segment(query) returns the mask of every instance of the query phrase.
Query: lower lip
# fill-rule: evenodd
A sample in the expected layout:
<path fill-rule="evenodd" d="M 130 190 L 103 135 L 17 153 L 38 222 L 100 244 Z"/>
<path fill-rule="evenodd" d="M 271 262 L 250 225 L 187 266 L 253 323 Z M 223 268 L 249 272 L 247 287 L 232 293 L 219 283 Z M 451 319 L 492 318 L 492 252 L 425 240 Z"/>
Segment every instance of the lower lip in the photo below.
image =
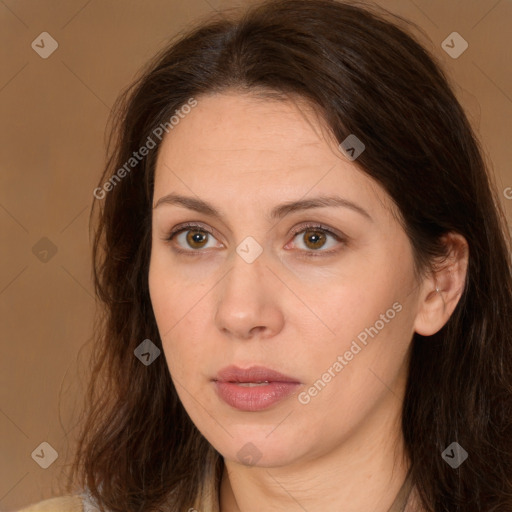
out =
<path fill-rule="evenodd" d="M 270 382 L 264 385 L 249 387 L 245 387 L 233 382 L 225 382 L 215 381 L 216 389 L 221 399 L 229 405 L 239 410 L 253 412 L 263 410 L 286 398 L 295 392 L 297 388 L 301 384 L 294 382 Z"/>

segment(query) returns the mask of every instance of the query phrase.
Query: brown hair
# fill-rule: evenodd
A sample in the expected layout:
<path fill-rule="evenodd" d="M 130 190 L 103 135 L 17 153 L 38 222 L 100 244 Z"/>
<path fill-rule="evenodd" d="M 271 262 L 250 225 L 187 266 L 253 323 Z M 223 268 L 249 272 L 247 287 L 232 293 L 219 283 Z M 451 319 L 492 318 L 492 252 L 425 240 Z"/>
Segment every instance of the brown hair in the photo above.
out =
<path fill-rule="evenodd" d="M 426 511 L 508 511 L 512 509 L 512 288 L 510 257 L 510 237 L 502 210 L 485 165 L 479 143 L 439 64 L 419 42 L 398 25 L 408 22 L 375 7 L 325 0 L 270 0 L 236 17 L 223 15 L 200 25 L 172 42 L 149 63 L 138 80 L 121 95 L 115 107 L 107 164 L 99 184 L 103 185 L 147 141 L 152 131 L 192 98 L 231 89 L 247 92 L 264 90 L 284 95 L 296 94 L 312 102 L 339 143 L 354 133 L 367 147 L 354 163 L 384 187 L 399 209 L 414 251 L 418 271 L 428 272 L 436 258 L 446 256 L 441 236 L 450 231 L 461 233 L 469 244 L 469 263 L 463 295 L 446 325 L 432 337 L 413 336 L 409 375 L 403 407 L 402 428 L 414 482 Z M 99 217 L 93 248 L 95 290 L 104 310 L 93 352 L 86 411 L 70 482 L 76 476 L 80 486 L 88 489 L 99 504 L 112 511 L 188 510 L 191 506 L 203 512 L 217 510 L 218 488 L 224 460 L 194 426 L 179 400 L 163 356 L 147 367 L 134 356 L 134 349 L 147 338 L 163 351 L 148 292 L 153 182 L 158 147 L 143 158 L 97 202 Z M 440 455 L 455 440 L 469 453 L 469 458 L 455 470 Z"/>

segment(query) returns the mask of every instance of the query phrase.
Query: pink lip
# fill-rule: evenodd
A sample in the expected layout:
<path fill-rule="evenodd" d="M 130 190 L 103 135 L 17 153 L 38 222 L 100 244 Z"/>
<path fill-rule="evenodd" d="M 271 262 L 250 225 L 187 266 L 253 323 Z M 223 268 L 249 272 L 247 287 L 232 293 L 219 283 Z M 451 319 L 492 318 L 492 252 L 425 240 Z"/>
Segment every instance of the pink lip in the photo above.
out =
<path fill-rule="evenodd" d="M 292 394 L 301 383 L 298 380 L 262 366 L 254 366 L 247 369 L 243 369 L 235 366 L 230 366 L 221 370 L 213 380 L 218 394 L 228 405 L 240 410 L 253 412 L 262 410 L 269 407 Z M 249 387 L 241 386 L 240 383 L 254 383 L 268 381 L 268 383 L 260 386 Z"/>
<path fill-rule="evenodd" d="M 232 365 L 221 369 L 213 380 L 224 382 L 259 382 L 263 381 L 276 382 L 285 382 L 300 383 L 300 381 L 294 378 L 285 375 L 281 373 L 262 366 L 255 366 L 245 369 Z"/>

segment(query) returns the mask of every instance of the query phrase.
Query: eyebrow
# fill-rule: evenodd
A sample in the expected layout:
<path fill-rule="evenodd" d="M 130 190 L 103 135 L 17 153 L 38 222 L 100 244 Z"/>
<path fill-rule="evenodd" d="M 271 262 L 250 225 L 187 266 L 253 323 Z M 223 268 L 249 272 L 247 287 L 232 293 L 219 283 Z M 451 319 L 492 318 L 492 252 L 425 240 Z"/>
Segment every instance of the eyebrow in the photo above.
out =
<path fill-rule="evenodd" d="M 331 195 L 327 196 L 320 196 L 308 199 L 286 202 L 273 208 L 270 213 L 269 220 L 275 220 L 280 219 L 293 212 L 323 207 L 342 207 L 350 209 L 360 214 L 373 222 L 372 218 L 368 212 L 360 206 L 346 199 L 336 195 Z M 160 198 L 152 209 L 155 209 L 164 204 L 180 206 L 219 219 L 223 219 L 224 215 L 211 204 L 203 200 L 174 193 L 171 193 Z"/>

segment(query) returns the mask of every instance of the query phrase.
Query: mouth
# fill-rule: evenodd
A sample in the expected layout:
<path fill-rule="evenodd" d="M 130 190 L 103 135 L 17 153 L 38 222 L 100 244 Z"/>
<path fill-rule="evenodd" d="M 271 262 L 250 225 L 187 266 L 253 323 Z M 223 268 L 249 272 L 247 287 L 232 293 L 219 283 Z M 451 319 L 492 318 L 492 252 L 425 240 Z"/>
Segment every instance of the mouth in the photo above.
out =
<path fill-rule="evenodd" d="M 218 395 L 225 403 L 238 410 L 250 412 L 260 411 L 266 409 L 290 396 L 302 384 L 299 380 L 262 366 L 255 366 L 245 369 L 234 366 L 230 366 L 219 371 L 216 377 L 212 380 Z"/>

